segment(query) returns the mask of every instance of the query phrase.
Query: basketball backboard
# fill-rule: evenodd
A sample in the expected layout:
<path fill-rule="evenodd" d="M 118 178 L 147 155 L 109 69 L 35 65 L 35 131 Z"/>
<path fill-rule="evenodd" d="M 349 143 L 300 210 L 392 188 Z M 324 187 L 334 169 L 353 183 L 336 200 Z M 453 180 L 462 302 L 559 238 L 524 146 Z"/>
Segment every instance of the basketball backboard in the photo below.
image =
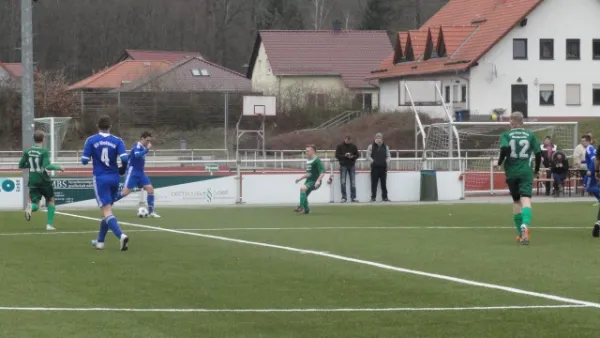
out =
<path fill-rule="evenodd" d="M 276 97 L 272 96 L 243 96 L 243 116 L 276 116 Z"/>

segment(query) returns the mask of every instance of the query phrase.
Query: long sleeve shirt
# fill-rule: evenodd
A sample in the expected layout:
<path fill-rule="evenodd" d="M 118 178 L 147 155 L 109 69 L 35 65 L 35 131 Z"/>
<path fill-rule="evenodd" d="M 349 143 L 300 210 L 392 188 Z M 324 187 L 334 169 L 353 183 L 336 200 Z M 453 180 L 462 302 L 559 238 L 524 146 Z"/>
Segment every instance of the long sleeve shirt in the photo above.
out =
<path fill-rule="evenodd" d="M 586 157 L 586 150 L 583 145 L 579 144 L 575 147 L 573 154 L 573 166 L 577 169 L 583 170 L 587 170 Z"/>

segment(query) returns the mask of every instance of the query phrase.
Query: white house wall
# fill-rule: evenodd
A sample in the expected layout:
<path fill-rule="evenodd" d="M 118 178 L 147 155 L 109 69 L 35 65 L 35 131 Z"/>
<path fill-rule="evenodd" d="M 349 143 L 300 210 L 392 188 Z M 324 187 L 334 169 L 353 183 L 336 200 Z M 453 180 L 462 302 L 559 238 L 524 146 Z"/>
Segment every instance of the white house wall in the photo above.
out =
<path fill-rule="evenodd" d="M 468 84 L 467 79 L 459 76 L 440 76 L 436 77 L 421 77 L 414 79 L 403 80 L 393 79 L 384 79 L 380 80 L 380 105 L 381 111 L 392 112 L 413 110 L 409 96 L 406 88 L 407 86 L 418 111 L 429 115 L 434 118 L 446 118 L 446 109 L 447 109 L 452 115 L 455 110 L 469 109 L 467 103 L 461 102 L 462 96 L 462 86 Z M 445 103 L 446 108 L 442 104 L 434 105 L 424 105 L 419 102 L 436 102 Z M 449 87 L 450 93 L 448 101 L 445 97 L 445 87 Z M 435 85 L 436 83 L 441 93 L 441 97 Z"/>
<path fill-rule="evenodd" d="M 600 60 L 593 60 L 592 53 L 593 39 L 600 39 L 600 0 L 546 0 L 528 16 L 528 21 L 525 27 L 517 26 L 479 61 L 479 65 L 471 68 L 470 99 L 472 113 L 489 114 L 495 108 L 511 109 L 511 84 L 528 84 L 528 117 L 563 117 L 578 116 L 583 117 L 600 116 L 600 106 L 592 106 L 592 84 L 600 84 Z M 554 106 L 539 106 L 539 84 L 554 84 Z M 566 105 L 566 84 L 581 84 L 581 106 Z M 513 60 L 513 42 L 514 38 L 527 38 L 528 60 Z M 540 39 L 554 39 L 554 60 L 540 60 Z M 566 39 L 580 39 L 580 60 L 566 60 Z M 522 79 L 522 83 L 517 82 L 518 77 Z"/>

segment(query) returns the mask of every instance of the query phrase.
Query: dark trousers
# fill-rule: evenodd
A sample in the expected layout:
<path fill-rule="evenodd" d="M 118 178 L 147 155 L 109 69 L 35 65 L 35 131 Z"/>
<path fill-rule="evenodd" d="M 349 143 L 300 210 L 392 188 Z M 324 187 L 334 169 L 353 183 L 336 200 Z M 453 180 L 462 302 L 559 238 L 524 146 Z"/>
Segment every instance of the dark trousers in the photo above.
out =
<path fill-rule="evenodd" d="M 581 179 L 582 185 L 581 196 L 584 196 L 585 194 L 585 187 L 583 183 L 585 178 L 587 174 L 587 170 L 579 170 L 579 176 Z"/>
<path fill-rule="evenodd" d="M 371 170 L 371 198 L 374 199 L 376 198 L 378 183 L 381 182 L 382 198 L 384 200 L 388 199 L 388 193 L 386 184 L 387 174 L 387 169 L 384 167 L 372 167 Z"/>
<path fill-rule="evenodd" d="M 348 178 L 350 180 L 350 184 L 351 198 L 352 200 L 356 199 L 356 184 L 355 179 L 356 171 L 354 165 L 350 165 L 346 166 L 340 166 L 340 179 L 341 187 L 342 199 L 347 199 L 347 195 L 346 184 Z"/>
<path fill-rule="evenodd" d="M 553 181 L 554 184 L 553 185 L 555 193 L 556 194 L 558 195 L 560 191 L 559 190 L 560 188 L 563 184 L 567 177 L 567 173 L 552 173 Z"/>

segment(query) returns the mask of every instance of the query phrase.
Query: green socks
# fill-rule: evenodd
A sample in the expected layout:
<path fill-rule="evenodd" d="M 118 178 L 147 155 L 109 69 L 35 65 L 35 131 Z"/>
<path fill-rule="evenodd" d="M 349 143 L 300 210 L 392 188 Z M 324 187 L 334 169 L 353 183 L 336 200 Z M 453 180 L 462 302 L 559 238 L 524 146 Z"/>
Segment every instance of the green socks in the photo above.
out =
<path fill-rule="evenodd" d="M 35 203 L 31 203 L 32 211 L 33 212 L 35 212 L 39 210 L 39 206 Z"/>
<path fill-rule="evenodd" d="M 52 226 L 54 221 L 55 213 L 55 206 L 53 205 L 48 205 L 47 210 L 47 224 Z"/>
<path fill-rule="evenodd" d="M 517 230 L 519 236 L 522 236 L 521 230 L 521 226 L 523 223 L 523 218 L 522 214 L 514 214 L 513 216 L 514 224 Z"/>
<path fill-rule="evenodd" d="M 302 191 L 301 190 L 300 197 L 300 207 L 306 210 L 308 207 L 307 195 L 306 192 Z"/>
<path fill-rule="evenodd" d="M 523 224 L 524 224 L 528 227 L 530 227 L 532 215 L 532 209 L 529 207 L 523 207 L 522 210 L 522 216 Z"/>

